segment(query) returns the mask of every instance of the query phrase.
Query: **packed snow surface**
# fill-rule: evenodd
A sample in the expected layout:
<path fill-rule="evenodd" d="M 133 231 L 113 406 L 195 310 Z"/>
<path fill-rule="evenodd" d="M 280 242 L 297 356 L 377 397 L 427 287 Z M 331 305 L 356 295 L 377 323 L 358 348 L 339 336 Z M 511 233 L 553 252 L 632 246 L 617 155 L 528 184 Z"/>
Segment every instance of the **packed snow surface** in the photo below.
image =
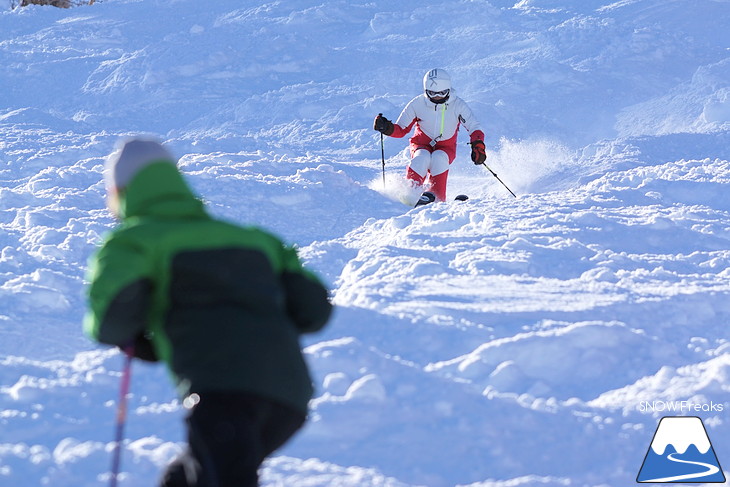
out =
<path fill-rule="evenodd" d="M 70 9 L 34 6 L 0 13 L 0 486 L 92 487 L 108 483 L 122 361 L 119 351 L 91 344 L 81 333 L 87 259 L 115 223 L 103 204 L 102 162 L 120 136 L 154 134 L 179 156 L 181 170 L 215 215 L 240 223 L 261 225 L 300 247 L 301 256 L 330 286 L 337 313 L 327 329 L 303 342 L 317 389 L 307 427 L 262 467 L 264 486 L 410 487 L 632 486 L 661 416 L 698 415 L 703 421 L 721 465 L 730 465 L 730 4 L 725 0 L 499 0 L 327 2 L 318 5 L 301 0 L 257 4 L 235 0 L 108 0 Z M 485 168 L 471 165 L 465 132 L 450 176 L 449 196 L 467 193 L 470 201 L 438 203 L 414 210 L 400 201 L 415 197 L 403 183 L 407 140 L 386 138 L 384 175 L 379 137 L 371 123 L 378 113 L 395 120 L 405 103 L 420 92 L 422 75 L 433 67 L 445 68 L 485 129 L 489 165 L 518 197 L 514 198 Z M 120 486 L 150 486 L 184 444 L 183 410 L 162 366 L 134 364 Z"/>

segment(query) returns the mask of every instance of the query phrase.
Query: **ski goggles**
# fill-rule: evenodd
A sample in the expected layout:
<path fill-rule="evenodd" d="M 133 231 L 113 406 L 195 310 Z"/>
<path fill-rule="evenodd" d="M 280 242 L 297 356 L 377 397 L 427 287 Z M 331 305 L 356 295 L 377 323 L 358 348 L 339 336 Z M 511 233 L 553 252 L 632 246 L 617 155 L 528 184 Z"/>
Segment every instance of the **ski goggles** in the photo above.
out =
<path fill-rule="evenodd" d="M 450 90 L 446 89 L 447 90 L 437 91 L 426 90 L 426 93 L 429 98 L 445 98 L 449 96 Z"/>

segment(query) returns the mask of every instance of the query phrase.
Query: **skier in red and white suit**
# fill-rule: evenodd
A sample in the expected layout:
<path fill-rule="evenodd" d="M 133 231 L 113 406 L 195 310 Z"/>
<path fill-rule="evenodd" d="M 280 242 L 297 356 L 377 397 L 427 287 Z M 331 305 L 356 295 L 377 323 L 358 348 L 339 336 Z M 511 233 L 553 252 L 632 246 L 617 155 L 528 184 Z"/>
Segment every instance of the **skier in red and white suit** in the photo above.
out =
<path fill-rule="evenodd" d="M 479 123 L 466 103 L 460 98 L 451 93 L 451 77 L 442 69 L 432 69 L 426 73 L 423 79 L 424 94 L 416 97 L 408 103 L 394 124 L 380 114 L 375 118 L 374 129 L 386 135 L 398 138 L 404 137 L 415 126 L 415 133 L 410 139 L 411 160 L 408 166 L 406 177 L 421 187 L 430 174 L 430 190 L 438 201 L 446 201 L 446 185 L 449 167 L 455 158 L 458 130 L 462 123 L 469 133 L 472 148 L 471 159 L 476 164 L 483 164 L 486 159 L 484 136 Z"/>

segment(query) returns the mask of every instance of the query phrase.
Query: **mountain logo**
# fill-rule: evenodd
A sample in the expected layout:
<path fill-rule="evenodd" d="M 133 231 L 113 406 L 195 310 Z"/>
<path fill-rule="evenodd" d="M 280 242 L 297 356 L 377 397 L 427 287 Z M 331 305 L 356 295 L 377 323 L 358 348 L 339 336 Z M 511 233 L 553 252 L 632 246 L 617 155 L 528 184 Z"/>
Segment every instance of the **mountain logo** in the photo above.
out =
<path fill-rule="evenodd" d="M 699 483 L 724 483 L 726 480 L 701 418 L 692 416 L 670 416 L 661 418 L 658 426 L 636 479 L 637 483 L 669 483 L 676 482 Z"/>

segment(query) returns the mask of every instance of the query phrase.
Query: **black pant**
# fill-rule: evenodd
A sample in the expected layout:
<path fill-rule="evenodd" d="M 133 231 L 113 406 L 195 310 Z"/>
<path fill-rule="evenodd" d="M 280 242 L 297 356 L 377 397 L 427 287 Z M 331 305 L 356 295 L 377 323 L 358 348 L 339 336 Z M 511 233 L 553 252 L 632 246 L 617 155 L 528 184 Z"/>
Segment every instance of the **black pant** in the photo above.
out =
<path fill-rule="evenodd" d="M 259 396 L 236 392 L 211 392 L 198 394 L 200 403 L 193 407 L 186 419 L 188 431 L 188 449 L 169 465 L 161 482 L 161 487 L 258 487 L 258 469 L 264 459 L 280 447 L 303 425 L 305 417 L 296 410 Z"/>

